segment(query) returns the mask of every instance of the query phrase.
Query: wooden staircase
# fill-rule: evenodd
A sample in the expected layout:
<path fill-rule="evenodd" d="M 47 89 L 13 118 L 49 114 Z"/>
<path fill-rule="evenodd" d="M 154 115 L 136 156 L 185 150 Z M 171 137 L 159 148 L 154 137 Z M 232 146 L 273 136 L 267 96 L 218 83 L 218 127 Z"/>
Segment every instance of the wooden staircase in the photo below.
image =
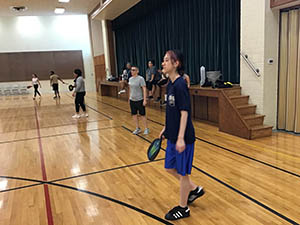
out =
<path fill-rule="evenodd" d="M 246 126 L 249 132 L 248 137 L 248 139 L 253 139 L 261 137 L 271 136 L 272 134 L 272 126 L 268 126 L 263 124 L 265 115 L 256 114 L 256 105 L 252 105 L 248 103 L 249 101 L 249 96 L 247 95 L 241 95 L 241 88 L 236 88 L 234 89 L 224 89 L 223 91 L 227 98 L 236 110 L 240 116 L 240 118 L 242 121 Z"/>
<path fill-rule="evenodd" d="M 205 92 L 205 96 L 218 97 L 218 111 L 220 111 L 218 121 L 219 129 L 224 132 L 244 138 L 249 139 L 253 139 L 261 137 L 272 136 L 272 126 L 268 126 L 263 124 L 265 115 L 256 114 L 256 105 L 249 104 L 249 95 L 241 95 L 241 87 L 234 85 L 234 88 L 222 88 L 218 89 L 206 88 L 201 88 Z M 147 106 L 164 110 L 165 108 L 160 106 L 160 103 L 153 101 L 158 97 L 155 95 L 153 100 L 149 100 Z M 116 97 L 128 101 L 128 92 L 120 95 L 116 94 Z M 163 87 L 161 94 L 162 99 L 166 91 Z M 199 90 L 191 88 L 189 92 L 196 92 Z M 118 92 L 120 89 L 118 87 Z M 215 91 L 217 91 L 217 95 Z"/>

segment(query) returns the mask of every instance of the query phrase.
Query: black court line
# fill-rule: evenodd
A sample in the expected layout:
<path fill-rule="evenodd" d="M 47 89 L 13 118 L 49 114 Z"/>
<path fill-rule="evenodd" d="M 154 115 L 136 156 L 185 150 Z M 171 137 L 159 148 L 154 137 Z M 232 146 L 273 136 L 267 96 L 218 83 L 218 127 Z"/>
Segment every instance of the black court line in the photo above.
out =
<path fill-rule="evenodd" d="M 107 116 L 106 114 L 101 112 L 86 104 L 87 107 L 100 114 L 111 120 L 112 120 L 112 116 L 111 118 L 108 114 Z M 15 131 L 3 132 L 0 133 L 1 134 L 3 134 L 11 132 L 17 132 L 22 131 L 33 130 L 36 128 L 32 128 L 28 129 L 23 129 Z M 41 127 L 41 129 L 49 128 L 53 127 L 57 127 L 57 125 L 50 125 L 52 126 Z M 60 126 L 66 126 L 76 124 L 79 122 L 75 122 L 74 123 L 63 125 Z M 103 119 L 99 119 L 101 120 L 88 121 L 88 122 L 92 122 L 103 121 Z M 67 94 L 65 95 L 69 97 L 72 98 L 72 97 L 68 95 Z M 84 122 L 80 122 L 78 123 L 82 123 Z M 14 108 L 13 108 L 11 109 L 16 109 Z M 35 116 L 34 114 L 33 117 Z"/>
<path fill-rule="evenodd" d="M 96 131 L 110 129 L 119 128 L 122 126 L 116 126 L 112 127 L 107 127 L 94 129 L 88 130 L 79 131 L 66 133 L 50 135 L 41 136 L 40 138 L 48 138 L 62 136 L 66 135 L 77 134 L 91 132 Z M 26 141 L 39 139 L 38 138 L 40 137 L 32 137 L 34 138 L 19 139 L 8 141 L 0 142 L 0 146 L 2 144 L 6 144 L 10 143 Z"/>
<path fill-rule="evenodd" d="M 247 199 L 260 206 L 277 216 L 294 225 L 300 225 L 296 222 L 280 213 L 266 205 L 259 201 L 246 194 L 242 192 L 230 185 L 224 182 L 212 175 L 197 167 L 193 165 L 193 169 L 194 168 L 207 176 L 212 179 L 223 185 L 228 188 L 239 194 Z M 147 141 L 148 142 L 152 142 L 139 135 L 136 135 L 139 137 Z M 125 129 L 131 132 L 132 132 L 131 130 L 124 126 L 121 126 Z"/>
<path fill-rule="evenodd" d="M 60 134 L 50 135 L 42 136 L 39 138 L 47 138 L 56 137 L 68 135 L 77 134 L 92 132 L 97 131 L 112 129 L 119 128 L 122 126 L 112 126 L 114 127 L 109 127 L 99 128 L 95 129 L 87 130 L 80 131 L 67 133 Z"/>
<path fill-rule="evenodd" d="M 51 108 L 55 109 L 57 105 L 45 105 L 39 106 L 36 103 L 34 104 L 30 106 L 27 105 L 29 104 L 24 105 L 24 107 L 19 107 L 19 104 L 16 109 L 16 107 L 2 108 L 0 108 L 0 112 L 6 110 L 17 110 L 32 109 L 32 107 L 38 106 L 40 108 L 41 107 L 43 107 L 43 109 L 47 108 Z M 59 106 L 73 106 L 72 109 L 74 106 L 75 105 L 71 103 L 65 104 L 59 104 Z M 43 112 L 43 114 L 48 114 L 55 113 L 55 111 L 51 112 L 52 111 L 48 112 L 50 111 L 46 112 Z"/>
<path fill-rule="evenodd" d="M 228 188 L 244 197 L 249 200 L 267 210 L 277 216 L 294 225 L 298 225 L 300 224 L 291 219 L 287 217 L 273 209 L 259 201 L 244 193 L 235 188 L 228 184 L 224 182 L 210 174 L 206 172 L 195 166 L 192 167 L 194 168 L 212 179 L 223 185 Z"/>
<path fill-rule="evenodd" d="M 300 178 L 300 175 L 295 173 L 281 168 L 273 165 L 269 163 L 259 160 L 249 156 L 243 154 L 232 150 L 214 143 L 208 141 L 200 138 L 199 137 L 195 137 L 196 139 L 206 143 L 224 150 L 240 156 L 254 161 L 258 163 L 260 163 L 264 165 L 280 171 L 296 177 Z M 121 108 L 117 107 L 114 106 L 107 103 L 105 103 L 97 99 L 90 98 L 96 101 L 98 101 L 102 103 L 118 109 L 122 111 L 130 113 L 130 112 Z M 147 120 L 160 125 L 163 126 L 165 125 L 161 123 L 151 119 L 147 118 Z"/>
<path fill-rule="evenodd" d="M 160 161 L 164 160 L 164 158 L 160 158 L 162 159 L 159 159 L 151 161 L 146 161 L 132 164 L 116 167 L 93 172 L 82 174 L 69 177 L 63 178 L 58 179 L 50 181 L 51 182 L 58 182 L 67 180 L 82 177 L 84 177 L 97 174 L 108 172 L 121 169 L 128 168 L 140 165 L 147 164 L 154 162 Z"/>
<path fill-rule="evenodd" d="M 74 125 L 81 124 L 92 123 L 102 121 L 106 121 L 106 119 L 99 119 L 97 120 L 89 120 L 81 121 L 83 120 L 79 121 L 74 121 L 73 123 L 60 125 L 54 125 L 42 127 L 40 127 L 40 129 L 44 129 L 56 127 L 60 127 Z"/>
<path fill-rule="evenodd" d="M 56 127 L 60 127 L 72 125 L 85 124 L 89 123 L 93 123 L 101 121 L 108 121 L 107 119 L 103 118 L 102 119 L 90 120 L 77 120 L 77 119 L 73 122 L 69 124 L 55 125 L 53 125 L 39 128 L 42 129 Z"/>
<path fill-rule="evenodd" d="M 112 201 L 116 203 L 132 209 L 144 214 L 153 218 L 152 216 L 157 219 L 158 218 L 160 222 L 161 222 L 165 221 L 160 218 L 146 212 L 135 207 L 122 202 L 118 200 L 113 199 L 106 196 L 102 195 L 92 192 L 65 185 L 53 183 L 54 182 L 39 181 L 39 180 L 24 178 L 5 176 L 0 176 L 0 178 L 14 179 L 21 180 L 36 182 L 58 186 L 66 188 L 71 189 L 88 194 L 108 200 Z M 299 225 L 298 223 L 280 213 L 264 204 L 248 195 L 242 192 L 228 184 L 208 173 L 195 166 L 193 166 L 194 168 L 207 176 L 212 179 L 237 193 L 256 204 L 262 207 L 277 216 L 294 225 Z M 138 136 L 141 138 L 147 141 L 148 142 L 152 142 L 141 136 Z M 123 128 L 131 132 L 132 131 L 124 126 L 123 127 Z"/>
<path fill-rule="evenodd" d="M 44 184 L 43 182 L 35 184 L 34 184 L 22 186 L 8 189 L 5 190 L 1 190 L 0 193 L 8 192 L 12 191 L 19 190 L 32 187 L 38 186 Z"/>
<path fill-rule="evenodd" d="M 130 113 L 132 112 L 123 109 L 110 104 L 97 99 L 96 99 L 86 96 L 88 98 L 101 103 L 112 107 L 125 112 Z"/>
<path fill-rule="evenodd" d="M 152 142 L 139 134 L 135 135 L 137 136 L 149 143 L 153 143 Z M 128 131 L 132 133 L 133 131 L 128 128 L 124 126 L 120 126 L 123 128 Z M 161 149 L 165 150 L 165 149 L 161 147 Z"/>
<path fill-rule="evenodd" d="M 206 143 L 214 146 L 224 150 L 240 156 L 254 161 L 259 163 L 263 164 L 272 168 L 280 171 L 291 175 L 300 178 L 300 175 L 295 173 L 281 168 L 265 162 L 251 157 L 243 154 L 241 153 L 236 152 L 227 148 L 210 142 L 200 138 L 196 137 L 196 139 Z"/>
<path fill-rule="evenodd" d="M 88 123 L 90 123 L 102 121 L 106 121 L 106 119 L 100 119 L 98 120 L 92 120 L 88 121 L 90 120 L 84 121 L 74 121 L 73 123 L 60 125 L 53 125 L 49 126 L 41 127 L 41 129 L 44 129 L 56 127 L 60 127 L 74 125 Z M 16 131 L 0 132 L 0 134 L 5 134 L 13 132 L 18 132 L 25 131 L 36 130 L 36 126 L 35 128 L 21 129 L 16 130 Z"/>
<path fill-rule="evenodd" d="M 5 179 L 9 179 L 18 180 L 31 182 L 44 183 L 44 181 L 38 180 L 36 179 L 26 178 L 11 176 L 6 176 L 0 175 L 0 178 Z"/>
<path fill-rule="evenodd" d="M 112 119 L 113 118 L 97 110 L 86 104 L 87 107 L 100 114 L 110 119 L 111 121 Z"/>
<path fill-rule="evenodd" d="M 14 177 L 10 177 L 0 176 L 0 178 L 3 177 L 9 179 L 25 180 L 28 181 L 38 182 L 38 184 L 30 185 L 12 189 L 9 190 L 18 190 L 31 187 L 36 186 L 43 184 L 46 184 L 59 187 L 76 191 L 90 195 L 110 201 L 120 205 L 126 207 L 151 218 L 155 220 L 164 224 L 170 225 L 174 225 L 173 224 L 151 213 L 136 207 L 125 202 L 103 195 L 93 192 L 87 190 L 79 189 L 75 187 L 70 186 L 61 184 L 59 184 L 49 181 L 42 181 L 24 178 Z M 8 190 L 4 191 L 1 192 L 7 192 Z"/>
<path fill-rule="evenodd" d="M 128 208 L 145 215 L 155 220 L 164 224 L 171 225 L 173 224 L 153 214 L 141 209 L 129 204 L 118 200 L 110 197 L 93 192 L 81 189 L 74 187 L 61 184 L 53 183 L 49 183 L 52 185 L 64 188 L 73 190 L 84 193 L 100 198 L 113 202 Z"/>
<path fill-rule="evenodd" d="M 2 117 L 2 115 L 0 120 L 2 120 L 6 121 L 11 119 L 15 119 L 15 115 L 13 118 L 12 116 L 6 117 Z M 35 117 L 34 113 L 33 115 L 17 115 L 18 118 L 23 118 L 26 117 L 24 118 L 31 117 Z"/>
<path fill-rule="evenodd" d="M 17 132 L 26 131 L 34 130 L 37 128 L 33 127 L 31 128 L 21 129 L 10 131 L 4 132 L 0 132 L 0 134 L 5 134 L 13 132 Z"/>
<path fill-rule="evenodd" d="M 89 97 L 86 97 L 91 99 L 93 99 L 91 100 L 97 101 L 101 103 L 117 109 L 128 113 L 131 114 L 131 112 L 119 107 L 117 107 L 108 103 L 104 102 L 100 100 Z M 157 124 L 164 126 L 165 125 L 157 121 L 150 119 L 147 117 L 147 121 L 148 120 Z"/>
<path fill-rule="evenodd" d="M 112 120 L 112 117 L 106 114 L 101 112 L 96 109 L 95 109 L 87 104 L 86 105 L 87 107 L 100 114 L 103 115 L 111 120 Z M 67 94 L 65 95 L 69 97 L 72 98 L 72 97 Z M 85 97 L 87 97 L 86 95 Z"/>
<path fill-rule="evenodd" d="M 71 179 L 93 175 L 103 173 L 121 169 L 128 168 L 141 165 L 147 164 L 164 160 L 164 158 L 160 158 L 162 159 L 158 159 L 151 161 L 147 161 L 131 164 L 117 167 L 101 170 L 83 174 L 73 176 L 69 177 L 62 178 L 49 181 L 51 183 L 63 181 Z M 31 182 L 38 182 L 38 184 L 28 185 L 16 188 L 8 189 L 0 191 L 0 193 L 2 192 L 6 192 L 16 190 L 34 186 L 37 186 L 43 184 L 48 182 L 46 182 L 34 179 L 17 177 L 11 176 L 0 176 L 0 178 L 5 179 L 10 179 L 26 181 Z"/>
<path fill-rule="evenodd" d="M 131 112 L 119 107 L 117 107 L 108 103 L 104 102 L 100 100 L 89 97 L 86 97 L 91 99 L 93 99 L 91 100 L 97 101 L 101 103 L 117 109 L 128 113 L 131 114 Z M 165 125 L 161 123 L 151 119 L 147 117 L 148 118 L 146 119 L 150 121 L 158 124 L 163 126 Z"/>

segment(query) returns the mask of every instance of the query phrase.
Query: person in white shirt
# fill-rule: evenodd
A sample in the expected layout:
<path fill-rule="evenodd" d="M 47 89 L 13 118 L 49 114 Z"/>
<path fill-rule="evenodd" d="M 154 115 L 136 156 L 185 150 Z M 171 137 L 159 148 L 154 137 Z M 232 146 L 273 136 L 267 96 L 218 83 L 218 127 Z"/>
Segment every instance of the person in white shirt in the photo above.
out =
<path fill-rule="evenodd" d="M 121 94 L 126 92 L 126 88 L 128 87 L 129 78 L 131 77 L 131 67 L 132 67 L 130 62 L 129 61 L 126 65 L 126 67 L 123 71 L 122 76 L 121 74 L 122 80 L 120 82 L 121 90 L 117 93 L 120 94 Z"/>
<path fill-rule="evenodd" d="M 36 96 L 37 93 L 41 98 L 41 95 L 39 91 L 38 90 L 39 85 L 41 89 L 41 85 L 37 75 L 34 73 L 32 75 L 32 84 L 34 88 L 34 95 L 33 100 L 35 100 Z"/>

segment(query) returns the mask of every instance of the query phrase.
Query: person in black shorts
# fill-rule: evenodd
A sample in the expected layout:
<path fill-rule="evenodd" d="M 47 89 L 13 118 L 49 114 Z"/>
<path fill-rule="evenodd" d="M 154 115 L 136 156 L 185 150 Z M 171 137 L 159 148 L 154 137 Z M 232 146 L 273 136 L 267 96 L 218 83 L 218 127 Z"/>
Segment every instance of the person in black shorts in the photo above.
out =
<path fill-rule="evenodd" d="M 154 60 L 149 60 L 148 63 L 148 69 L 146 71 L 146 80 L 147 88 L 149 92 L 149 94 L 148 98 L 151 99 L 152 99 L 156 89 L 157 82 L 161 79 L 160 75 L 157 70 L 154 64 Z"/>
<path fill-rule="evenodd" d="M 143 121 L 145 129 L 144 132 L 145 135 L 149 134 L 149 129 L 147 126 L 147 121 L 145 107 L 147 103 L 146 92 L 146 85 L 145 81 L 143 77 L 138 75 L 139 70 L 136 66 L 132 66 L 131 69 L 131 78 L 129 78 L 129 98 L 128 100 L 130 104 L 131 112 L 134 121 L 136 126 L 136 128 L 133 132 L 133 134 L 138 134 L 142 131 L 141 130 L 139 126 L 139 121 L 137 115 L 138 112 Z"/>
<path fill-rule="evenodd" d="M 55 96 L 52 98 L 56 99 L 58 96 L 60 99 L 59 88 L 58 81 L 61 81 L 64 85 L 65 83 L 57 74 L 56 75 L 54 71 L 50 71 L 50 86 L 52 86 Z"/>

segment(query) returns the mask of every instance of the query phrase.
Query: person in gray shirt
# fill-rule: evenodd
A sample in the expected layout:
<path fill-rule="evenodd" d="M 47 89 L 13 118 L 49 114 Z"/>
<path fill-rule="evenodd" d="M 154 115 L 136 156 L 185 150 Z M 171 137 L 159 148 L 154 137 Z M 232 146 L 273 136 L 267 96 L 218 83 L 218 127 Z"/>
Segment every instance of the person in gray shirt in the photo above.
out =
<path fill-rule="evenodd" d="M 138 112 L 143 121 L 145 129 L 143 134 L 149 134 L 149 129 L 147 126 L 147 121 L 145 107 L 147 103 L 146 92 L 146 85 L 145 81 L 143 77 L 138 75 L 139 71 L 138 67 L 132 65 L 131 70 L 131 77 L 129 80 L 129 98 L 128 100 L 130 104 L 131 112 L 134 121 L 136 126 L 136 128 L 133 132 L 133 134 L 137 134 L 141 132 L 141 130 L 139 126 L 139 121 L 137 115 Z"/>
<path fill-rule="evenodd" d="M 161 77 L 156 68 L 154 64 L 154 60 L 149 60 L 148 63 L 148 69 L 146 71 L 146 77 L 147 89 L 149 90 L 149 94 L 148 98 L 151 99 L 152 99 L 155 92 L 157 83 L 161 78 Z"/>
<path fill-rule="evenodd" d="M 75 78 L 74 83 L 75 81 L 75 89 L 72 95 L 74 98 L 75 96 L 75 104 L 76 114 L 72 116 L 73 118 L 77 119 L 81 117 L 88 117 L 88 115 L 86 111 L 86 107 L 84 101 L 84 97 L 86 93 L 85 90 L 85 84 L 84 80 L 82 76 L 82 73 L 80 69 L 75 69 L 73 75 L 74 73 Z M 83 115 L 79 115 L 80 106 L 81 107 L 83 111 Z"/>

